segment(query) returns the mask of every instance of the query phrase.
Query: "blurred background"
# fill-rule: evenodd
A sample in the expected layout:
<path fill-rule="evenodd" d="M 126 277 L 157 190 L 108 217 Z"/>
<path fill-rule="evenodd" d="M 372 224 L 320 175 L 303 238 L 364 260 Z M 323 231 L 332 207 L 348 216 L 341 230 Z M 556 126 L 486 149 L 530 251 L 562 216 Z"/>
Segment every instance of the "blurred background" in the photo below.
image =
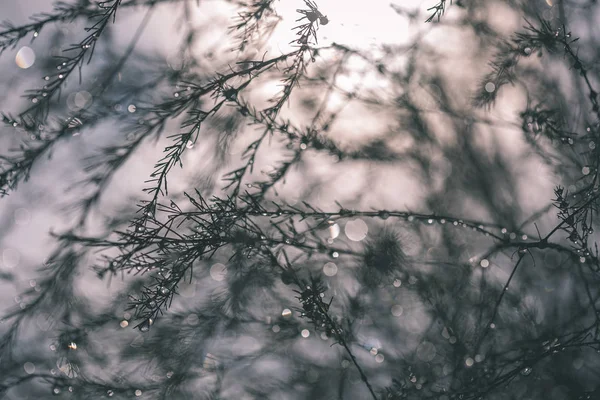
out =
<path fill-rule="evenodd" d="M 422 399 L 573 399 L 598 397 L 599 345 L 597 254 L 573 245 L 558 226 L 555 186 L 560 185 L 578 202 L 597 185 L 596 151 L 597 115 L 589 88 L 598 88 L 600 17 L 596 1 L 443 1 L 444 15 L 434 14 L 435 1 L 318 1 L 321 19 L 306 48 L 300 42 L 297 27 L 311 5 L 301 1 L 123 0 L 96 39 L 85 41 L 114 1 L 58 3 L 46 0 L 0 1 L 2 19 L 11 22 L 0 26 L 0 107 L 4 117 L 0 138 L 2 186 L 9 193 L 0 200 L 0 398 L 287 399 Z M 180 253 L 159 253 L 166 269 L 139 266 L 156 262 L 152 255 L 116 269 L 106 267 L 126 249 L 116 231 L 146 232 L 174 211 L 201 209 L 185 196 L 198 191 L 206 200 L 256 197 L 262 208 L 250 208 L 253 223 L 232 230 L 230 244 L 187 261 L 192 268 L 178 284 L 171 305 L 145 326 L 127 303 L 173 271 Z M 344 344 L 304 317 L 296 279 L 319 278 L 331 318 L 344 332 Z M 207 110 L 224 101 L 181 146 L 180 160 L 168 170 L 168 194 L 147 191 L 177 135 L 189 131 L 190 109 Z M 542 26 L 541 19 L 550 23 L 557 39 L 570 41 L 586 72 L 560 42 L 551 53 L 545 41 L 514 42 L 515 33 Z M 201 87 L 242 68 L 255 68 L 246 87 L 241 73 L 214 91 L 202 92 Z M 288 77 L 300 77 L 272 119 L 255 119 L 285 93 Z M 254 249 L 265 247 L 293 266 L 293 280 Z M 595 249 L 594 205 L 585 226 L 587 248 Z M 197 220 L 186 220 L 180 232 L 206 234 Z M 261 68 L 261 62 L 295 52 L 272 69 Z M 166 206 L 141 217 L 153 199 Z M 81 63 L 71 68 L 70 59 L 84 49 Z M 227 187 L 232 172 L 242 169 L 243 176 Z M 550 246 L 540 247 L 538 241 L 551 231 Z M 258 230 L 266 235 L 261 246 L 252 239 Z"/>

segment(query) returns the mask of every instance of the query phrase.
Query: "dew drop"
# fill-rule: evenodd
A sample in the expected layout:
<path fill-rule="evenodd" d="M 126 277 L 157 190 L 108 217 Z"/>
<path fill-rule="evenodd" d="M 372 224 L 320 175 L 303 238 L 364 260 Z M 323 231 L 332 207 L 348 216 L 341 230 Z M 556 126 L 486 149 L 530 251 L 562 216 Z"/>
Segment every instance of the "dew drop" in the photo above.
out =
<path fill-rule="evenodd" d="M 398 305 L 393 305 L 391 308 L 391 312 L 393 316 L 398 317 L 402 316 L 403 312 L 404 311 L 402 306 Z"/>
<path fill-rule="evenodd" d="M 33 37 L 38 37 L 39 36 L 39 32 L 35 31 L 33 34 Z"/>
<path fill-rule="evenodd" d="M 388 219 L 390 215 L 389 212 L 385 211 L 380 211 L 378 214 L 379 217 L 384 220 Z"/>
<path fill-rule="evenodd" d="M 345 228 L 345 233 L 348 238 L 353 241 L 360 241 L 366 238 L 368 231 L 368 227 L 366 223 L 361 219 L 354 219 L 356 220 L 351 220 L 346 223 Z"/>
<path fill-rule="evenodd" d="M 227 278 L 226 277 L 227 273 L 227 268 L 224 264 L 220 263 L 216 263 L 211 266 L 210 271 L 210 275 L 212 279 L 218 282 L 222 281 Z"/>
<path fill-rule="evenodd" d="M 482 268 L 486 268 L 489 267 L 490 263 L 489 264 L 489 260 L 485 259 L 483 259 L 480 261 L 480 265 Z"/>
<path fill-rule="evenodd" d="M 331 223 L 332 223 L 328 228 L 330 235 L 330 239 L 336 239 L 339 235 L 341 230 L 339 225 L 337 223 L 333 223 L 333 221 L 328 221 Z"/>
<path fill-rule="evenodd" d="M 145 320 L 139 327 L 139 330 L 142 332 L 148 332 L 153 322 L 153 320 L 151 319 L 147 319 L 149 320 Z"/>
<path fill-rule="evenodd" d="M 27 69 L 31 67 L 34 63 L 36 58 L 35 52 L 30 47 L 24 46 L 16 53 L 15 61 L 18 67 L 23 69 Z"/>
<path fill-rule="evenodd" d="M 423 341 L 416 349 L 416 355 L 421 361 L 428 362 L 432 361 L 436 356 L 437 353 L 435 345 L 432 343 L 427 341 Z"/>
<path fill-rule="evenodd" d="M 485 84 L 485 88 L 486 92 L 491 93 L 495 91 L 496 90 L 496 86 L 493 82 L 489 82 Z"/>
<path fill-rule="evenodd" d="M 526 376 L 530 375 L 532 371 L 532 368 L 530 367 L 526 367 L 522 369 L 520 373 L 521 375 Z"/>
<path fill-rule="evenodd" d="M 135 392 L 135 396 L 138 397 L 140 397 L 142 395 L 142 391 L 139 389 L 138 388 Z"/>
<path fill-rule="evenodd" d="M 35 373 L 36 368 L 34 364 L 30 362 L 26 362 L 24 365 L 24 369 L 26 373 L 30 375 L 34 373 Z"/>
<path fill-rule="evenodd" d="M 332 277 L 336 275 L 338 271 L 338 268 L 335 263 L 329 262 L 325 264 L 323 268 L 323 271 L 326 276 Z"/>
<path fill-rule="evenodd" d="M 135 105 L 134 104 L 130 104 L 127 109 L 129 113 L 132 113 L 136 112 L 136 108 L 137 109 Z"/>

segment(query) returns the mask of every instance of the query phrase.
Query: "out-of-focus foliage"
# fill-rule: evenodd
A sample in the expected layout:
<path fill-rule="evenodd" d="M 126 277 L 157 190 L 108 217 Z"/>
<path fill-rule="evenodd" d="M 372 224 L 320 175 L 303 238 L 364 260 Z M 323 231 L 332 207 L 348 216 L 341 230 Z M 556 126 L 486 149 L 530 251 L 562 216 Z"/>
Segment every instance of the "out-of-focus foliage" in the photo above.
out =
<path fill-rule="evenodd" d="M 17 202 L 15 225 L 45 226 L 41 218 L 23 222 L 39 208 L 61 220 L 42 240 L 29 235 L 21 253 L 9 241 L 25 239 L 8 223 L 0 230 L 0 283 L 4 292 L 0 333 L 0 397 L 5 398 L 282 399 L 599 399 L 600 337 L 598 227 L 600 138 L 598 7 L 595 1 L 517 2 L 441 1 L 436 4 L 392 4 L 379 16 L 375 5 L 310 1 L 76 0 L 56 3 L 22 23 L 5 21 L 0 28 L 0 62 L 14 56 L 14 65 L 0 79 L 3 88 L 0 165 L 0 193 L 7 211 Z M 398 38 L 394 27 L 365 46 L 357 29 L 344 26 L 352 15 L 380 30 L 380 19 L 394 15 L 410 37 Z M 167 21 L 175 21 L 170 56 L 147 44 Z M 230 24 L 221 30 L 219 18 Z"/>

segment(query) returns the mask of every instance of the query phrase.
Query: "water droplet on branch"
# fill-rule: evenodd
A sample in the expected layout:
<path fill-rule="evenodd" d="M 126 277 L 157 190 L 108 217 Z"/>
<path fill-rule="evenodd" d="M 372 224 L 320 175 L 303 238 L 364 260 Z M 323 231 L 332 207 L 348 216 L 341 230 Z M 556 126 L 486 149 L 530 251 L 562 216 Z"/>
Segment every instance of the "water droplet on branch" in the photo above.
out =
<path fill-rule="evenodd" d="M 140 324 L 139 329 L 142 332 L 147 332 L 149 331 L 152 324 L 153 324 L 153 320 L 150 318 L 142 322 L 142 324 Z"/>

